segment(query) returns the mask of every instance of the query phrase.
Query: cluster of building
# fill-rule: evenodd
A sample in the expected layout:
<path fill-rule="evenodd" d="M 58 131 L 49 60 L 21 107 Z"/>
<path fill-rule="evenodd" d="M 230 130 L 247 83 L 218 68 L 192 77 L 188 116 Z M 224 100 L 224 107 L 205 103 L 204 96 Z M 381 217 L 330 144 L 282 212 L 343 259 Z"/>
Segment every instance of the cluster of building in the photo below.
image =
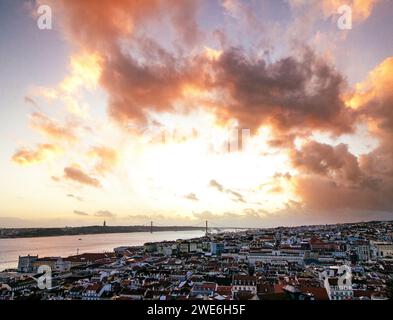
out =
<path fill-rule="evenodd" d="M 382 300 L 390 298 L 393 290 L 393 222 L 369 222 L 353 224 L 275 228 L 211 234 L 195 239 L 149 243 L 139 247 L 119 247 L 108 253 L 87 253 L 66 257 L 56 257 L 20 256 L 17 270 L 6 270 L 0 274 L 0 300 L 17 299 L 146 300 L 342 300 Z M 51 269 L 50 278 L 38 285 L 38 279 L 43 276 L 41 266 Z"/>

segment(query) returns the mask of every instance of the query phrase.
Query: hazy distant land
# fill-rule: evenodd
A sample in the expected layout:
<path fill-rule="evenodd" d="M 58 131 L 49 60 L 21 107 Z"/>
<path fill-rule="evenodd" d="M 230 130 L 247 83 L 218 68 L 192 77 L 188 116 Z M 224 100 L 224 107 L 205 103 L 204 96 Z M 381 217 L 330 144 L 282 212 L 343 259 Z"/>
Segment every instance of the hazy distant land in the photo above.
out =
<path fill-rule="evenodd" d="M 45 237 L 54 236 L 80 235 L 95 234 L 121 233 L 150 232 L 151 230 L 150 226 L 86 226 L 82 227 L 75 227 L 53 228 L 0 228 L 0 239 L 11 238 Z M 153 226 L 153 232 L 170 231 L 179 231 L 198 230 L 202 230 L 202 227 L 178 226 Z"/>

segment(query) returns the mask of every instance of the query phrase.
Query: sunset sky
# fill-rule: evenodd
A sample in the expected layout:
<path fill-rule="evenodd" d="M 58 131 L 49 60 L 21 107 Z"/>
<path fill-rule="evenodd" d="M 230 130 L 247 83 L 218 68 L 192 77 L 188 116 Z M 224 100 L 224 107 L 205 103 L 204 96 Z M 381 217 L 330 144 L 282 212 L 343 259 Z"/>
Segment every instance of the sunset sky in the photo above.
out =
<path fill-rule="evenodd" d="M 152 219 L 158 225 L 195 225 L 207 219 L 216 225 L 266 227 L 272 226 L 345 222 L 393 218 L 393 1 L 382 0 L 93 0 L 0 0 L 0 166 L 0 227 L 89 225 L 106 222 L 110 225 L 148 224 Z M 53 29 L 41 31 L 37 25 L 37 8 L 44 3 L 52 9 Z M 340 15 L 336 12 L 343 3 L 352 8 L 352 30 L 341 30 L 337 24 Z"/>

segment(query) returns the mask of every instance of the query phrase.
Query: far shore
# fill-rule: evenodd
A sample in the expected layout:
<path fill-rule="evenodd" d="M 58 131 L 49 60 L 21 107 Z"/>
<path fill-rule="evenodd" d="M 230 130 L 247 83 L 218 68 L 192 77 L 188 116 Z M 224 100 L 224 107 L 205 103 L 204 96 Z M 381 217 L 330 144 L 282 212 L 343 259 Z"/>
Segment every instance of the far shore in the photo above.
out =
<path fill-rule="evenodd" d="M 152 226 L 154 227 L 146 226 L 86 226 L 84 227 L 75 227 L 53 228 L 14 228 L 0 229 L 0 239 L 32 238 L 39 237 L 75 236 L 102 234 L 126 233 L 147 232 L 154 232 L 177 231 L 184 231 L 205 230 L 201 227 L 181 226 Z"/>

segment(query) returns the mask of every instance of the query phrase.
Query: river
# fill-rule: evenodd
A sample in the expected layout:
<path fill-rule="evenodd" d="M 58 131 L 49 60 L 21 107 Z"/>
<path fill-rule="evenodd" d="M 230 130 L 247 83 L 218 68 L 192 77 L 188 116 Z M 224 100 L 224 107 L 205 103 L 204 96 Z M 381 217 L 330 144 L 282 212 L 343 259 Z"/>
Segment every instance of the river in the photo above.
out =
<path fill-rule="evenodd" d="M 149 232 L 122 233 L 67 236 L 27 238 L 7 239 L 0 239 L 0 271 L 9 268 L 16 268 L 19 255 L 39 255 L 40 257 L 49 256 L 57 256 L 66 257 L 72 255 L 90 252 L 112 252 L 114 247 L 125 246 L 137 246 L 142 245 L 147 242 L 157 242 L 167 240 L 187 239 L 204 236 L 204 232 L 200 230 L 193 230 L 189 231 L 170 231 L 149 233 Z"/>

